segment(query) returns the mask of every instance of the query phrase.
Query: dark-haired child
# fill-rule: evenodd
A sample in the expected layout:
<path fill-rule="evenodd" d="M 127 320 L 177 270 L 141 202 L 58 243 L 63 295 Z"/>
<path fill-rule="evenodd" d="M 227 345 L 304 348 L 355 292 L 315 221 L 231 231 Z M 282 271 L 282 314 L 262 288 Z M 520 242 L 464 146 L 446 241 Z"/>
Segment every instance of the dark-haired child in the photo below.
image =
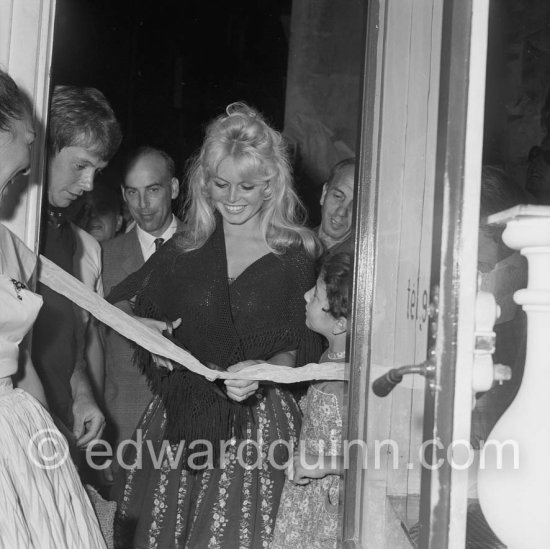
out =
<path fill-rule="evenodd" d="M 336 548 L 338 524 L 338 499 L 340 478 L 343 468 L 341 453 L 342 439 L 342 410 L 344 386 L 344 381 L 321 381 L 311 385 L 308 390 L 303 408 L 304 415 L 298 448 L 287 471 L 287 477 L 282 494 L 271 549 L 306 547 L 310 549 Z M 328 256 L 323 263 L 316 285 L 305 294 L 306 306 L 306 325 L 312 330 L 324 336 L 328 342 L 328 348 L 323 354 L 319 362 L 337 362 L 345 360 L 345 354 L 348 308 L 348 292 L 351 279 L 351 257 L 349 253 L 339 252 Z"/>

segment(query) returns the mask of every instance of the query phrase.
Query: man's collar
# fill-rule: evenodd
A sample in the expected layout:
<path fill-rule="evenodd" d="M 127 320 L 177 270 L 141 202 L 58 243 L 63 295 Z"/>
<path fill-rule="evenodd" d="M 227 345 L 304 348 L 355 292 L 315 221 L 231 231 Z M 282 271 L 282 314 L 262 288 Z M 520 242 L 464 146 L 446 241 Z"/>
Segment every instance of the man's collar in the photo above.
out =
<path fill-rule="evenodd" d="M 177 219 L 173 213 L 172 215 L 172 219 L 170 224 L 166 230 L 162 234 L 157 237 L 145 231 L 136 223 L 136 229 L 139 241 L 148 246 L 152 246 L 156 238 L 163 238 L 165 241 L 170 239 L 172 235 L 176 232 L 177 228 Z"/>
<path fill-rule="evenodd" d="M 351 237 L 351 232 L 348 232 L 344 237 L 339 239 L 335 239 L 331 237 L 322 231 L 322 225 L 318 225 L 317 234 L 319 238 L 327 250 L 332 248 L 342 243 L 347 241 L 347 239 Z"/>

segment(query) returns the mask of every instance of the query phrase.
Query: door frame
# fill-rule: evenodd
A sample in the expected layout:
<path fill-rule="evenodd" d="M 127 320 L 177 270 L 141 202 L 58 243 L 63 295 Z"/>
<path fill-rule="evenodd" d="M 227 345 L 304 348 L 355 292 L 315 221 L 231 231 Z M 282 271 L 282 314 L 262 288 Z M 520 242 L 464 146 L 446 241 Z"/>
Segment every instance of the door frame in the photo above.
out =
<path fill-rule="evenodd" d="M 446 450 L 453 444 L 470 444 L 471 411 L 473 398 L 472 383 L 474 349 L 475 305 L 477 290 L 477 254 L 483 137 L 489 0 L 445 0 L 443 16 L 444 33 L 442 42 L 437 159 L 436 164 L 436 192 L 443 207 L 435 209 L 438 215 L 434 223 L 434 234 L 441 238 L 434 241 L 434 250 L 440 251 L 439 276 L 439 318 L 437 331 L 435 392 L 433 422 L 425 416 L 424 439 L 439 440 Z M 451 465 L 447 452 L 441 467 L 432 470 L 422 469 L 421 523 L 419 547 L 433 549 L 446 547 L 459 549 L 465 547 L 468 488 L 468 469 Z"/>
<path fill-rule="evenodd" d="M 376 258 L 376 243 L 378 208 L 378 177 L 377 170 L 379 150 L 379 130 L 381 113 L 382 61 L 383 48 L 384 10 L 380 0 L 371 0 L 367 4 L 363 52 L 361 90 L 359 106 L 358 136 L 354 206 L 355 243 L 352 293 L 351 330 L 347 355 L 349 366 L 345 376 L 348 381 L 346 398 L 347 406 L 343 430 L 349 440 L 364 439 L 367 420 L 368 390 L 370 375 L 370 338 L 365 336 L 372 330 Z M 359 447 L 349 445 L 349 465 L 344 474 L 344 501 L 342 525 L 342 544 L 344 549 L 354 549 L 361 546 L 360 534 L 363 514 L 362 495 L 364 481 Z"/>
<path fill-rule="evenodd" d="M 49 101 L 50 97 L 50 75 L 56 7 L 56 0 L 35 0 L 31 1 L 11 0 L 0 0 L 0 64 L 10 75 L 28 98 L 32 106 L 34 127 L 36 135 L 32 150 L 30 171 L 25 188 L 9 207 L 9 218 L 0 220 L 22 239 L 31 250 L 38 251 L 41 221 L 42 199 L 46 174 L 46 133 Z"/>
<path fill-rule="evenodd" d="M 481 164 L 482 160 L 487 32 L 489 0 L 443 0 L 443 18 L 436 168 L 436 205 L 434 219 L 434 249 L 439 249 L 440 317 L 437 330 L 435 395 L 433 399 L 434 421 L 425 421 L 424 439 L 440 440 L 446 449 L 454 440 L 469 441 L 474 341 L 474 315 L 477 286 L 477 242 Z M 355 197 L 355 263 L 352 296 L 352 331 L 349 344 L 349 382 L 346 434 L 348 440 L 364 440 L 370 449 L 367 416 L 371 378 L 371 342 L 377 249 L 377 218 L 385 213 L 378 210 L 381 101 L 385 28 L 384 13 L 385 0 L 373 0 L 368 3 L 366 28 L 358 148 L 357 186 Z M 446 460 L 440 468 L 422 471 L 421 525 L 419 547 L 428 549 L 463 548 L 465 543 L 468 481 L 468 470 L 453 467 Z M 366 485 L 359 447 L 350 445 L 350 466 L 345 472 L 342 534 L 343 548 L 367 547 L 367 538 L 361 540 L 366 512 L 364 508 Z"/>

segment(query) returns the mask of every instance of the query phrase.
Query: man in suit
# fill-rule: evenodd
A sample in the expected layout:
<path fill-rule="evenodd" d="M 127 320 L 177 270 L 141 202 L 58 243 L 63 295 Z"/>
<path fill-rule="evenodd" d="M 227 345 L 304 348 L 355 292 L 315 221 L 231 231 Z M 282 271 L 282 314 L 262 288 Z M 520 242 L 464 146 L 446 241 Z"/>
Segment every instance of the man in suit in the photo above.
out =
<path fill-rule="evenodd" d="M 172 212 L 172 202 L 179 195 L 179 183 L 175 175 L 174 161 L 163 151 L 149 147 L 142 147 L 132 155 L 126 167 L 122 189 L 123 197 L 136 224 L 131 230 L 103 243 L 103 280 L 106 296 L 113 287 L 142 266 L 157 249 L 181 227 L 181 223 Z M 105 379 L 105 407 L 109 422 L 109 436 L 115 454 L 119 443 L 130 438 L 141 415 L 152 397 L 145 378 L 133 363 L 133 347 L 128 340 L 108 328 L 105 337 L 106 372 Z"/>

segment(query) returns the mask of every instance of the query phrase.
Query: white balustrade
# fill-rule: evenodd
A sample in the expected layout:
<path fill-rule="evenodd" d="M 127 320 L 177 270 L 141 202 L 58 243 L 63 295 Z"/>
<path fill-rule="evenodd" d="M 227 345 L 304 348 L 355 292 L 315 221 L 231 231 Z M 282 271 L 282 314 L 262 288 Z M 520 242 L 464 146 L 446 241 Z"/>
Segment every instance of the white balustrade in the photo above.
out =
<path fill-rule="evenodd" d="M 528 259 L 528 288 L 517 291 L 513 298 L 527 313 L 527 350 L 525 368 L 520 388 L 515 399 L 494 427 L 482 451 L 478 481 L 479 500 L 484 514 L 493 531 L 509 549 L 550 549 L 550 434 L 550 206 L 518 206 L 490 217 L 488 222 L 506 224 L 503 236 L 504 243 L 512 249 L 519 250 Z"/>

